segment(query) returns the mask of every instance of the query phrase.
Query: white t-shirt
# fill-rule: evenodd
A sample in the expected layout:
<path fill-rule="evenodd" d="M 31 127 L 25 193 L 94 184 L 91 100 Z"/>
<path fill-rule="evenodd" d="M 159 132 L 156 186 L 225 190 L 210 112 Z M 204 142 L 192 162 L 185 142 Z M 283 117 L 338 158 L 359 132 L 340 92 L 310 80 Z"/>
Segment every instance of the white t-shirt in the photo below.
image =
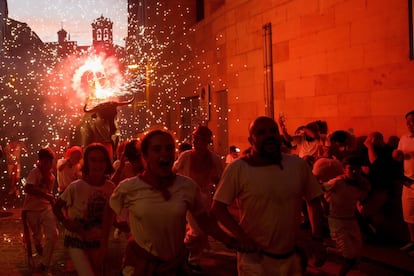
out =
<path fill-rule="evenodd" d="M 404 164 L 404 175 L 410 179 L 414 180 L 414 135 L 407 134 L 400 137 L 400 140 L 397 149 L 402 151 L 406 154 L 410 154 L 411 158 L 409 159 L 404 159 L 403 166 Z M 414 189 L 410 187 L 403 185 L 402 199 L 404 218 L 406 222 L 413 223 L 414 221 Z"/>
<path fill-rule="evenodd" d="M 219 156 L 213 152 L 209 151 L 208 159 L 204 160 L 203 164 L 194 164 L 192 156 L 194 155 L 193 150 L 188 150 L 180 154 L 180 155 L 174 164 L 174 170 L 183 175 L 189 177 L 195 181 L 199 186 L 202 193 L 207 194 L 211 192 L 213 186 L 217 183 L 220 178 L 223 171 L 223 166 L 221 160 Z M 201 169 L 196 169 L 201 167 Z"/>
<path fill-rule="evenodd" d="M 63 159 L 58 159 L 57 164 L 57 174 L 58 190 L 59 192 L 63 192 L 70 183 L 80 178 L 82 174 L 81 171 L 81 167 L 80 163 L 74 165 L 70 167 L 71 166 L 65 165 L 65 167 L 61 170 L 58 169 L 68 160 L 61 158 Z"/>
<path fill-rule="evenodd" d="M 298 156 L 302 158 L 306 156 L 312 156 L 316 158 L 314 159 L 317 159 L 322 155 L 323 151 L 323 147 L 320 141 L 318 140 L 308 141 L 306 140 L 304 135 L 300 136 L 298 137 L 300 138 L 292 140 L 292 145 L 298 145 Z"/>
<path fill-rule="evenodd" d="M 401 136 L 398 146 L 398 150 L 402 150 L 405 154 L 410 153 L 412 157 L 410 158 L 412 159 L 405 159 L 404 162 L 404 174 L 405 176 L 414 180 L 414 135 L 410 135 L 409 134 Z"/>
<path fill-rule="evenodd" d="M 313 175 L 308 164 L 297 156 L 287 154 L 283 154 L 282 162 L 283 170 L 277 165 L 273 165 L 258 167 L 251 166 L 241 158 L 229 164 L 224 172 L 218 188 L 214 196 L 214 200 L 230 205 L 236 197 L 241 213 L 240 225 L 247 235 L 257 242 L 263 250 L 277 254 L 283 254 L 293 249 L 295 245 L 296 233 L 299 229 L 301 214 L 302 199 L 310 200 L 322 194 L 322 189 Z"/>
<path fill-rule="evenodd" d="M 329 204 L 329 215 L 333 218 L 355 218 L 355 214 L 357 211 L 357 203 L 363 199 L 362 196 L 368 193 L 370 186 L 369 181 L 361 177 L 358 181 L 359 181 L 358 186 L 349 184 L 346 182 L 351 181 L 356 181 L 347 179 L 346 177 L 342 175 L 335 178 L 323 184 L 326 191 L 324 196 Z"/>
<path fill-rule="evenodd" d="M 44 193 L 50 193 L 52 192 L 55 180 L 55 177 L 52 173 L 49 180 L 44 181 L 42 174 L 39 168 L 35 166 L 29 173 L 26 180 L 26 184 L 31 184 L 40 189 Z M 30 194 L 26 194 L 22 209 L 25 210 L 37 211 L 41 211 L 52 208 L 50 202 L 46 199 L 42 197 L 35 195 Z"/>
<path fill-rule="evenodd" d="M 129 212 L 129 217 L 131 232 L 138 245 L 154 255 L 164 260 L 169 260 L 177 256 L 182 250 L 184 246 L 184 238 L 186 230 L 186 212 L 188 211 L 196 215 L 206 211 L 202 204 L 200 190 L 196 183 L 189 178 L 181 175 L 177 175 L 174 184 L 168 188 L 171 194 L 170 200 L 165 200 L 161 193 L 137 177 L 130 178 L 123 181 L 118 185 L 110 199 L 110 205 L 114 211 L 119 215 L 125 207 Z"/>
<path fill-rule="evenodd" d="M 74 233 L 67 230 L 65 232 L 65 247 L 84 248 L 95 248 L 100 247 L 100 243 L 104 237 L 103 236 L 107 229 L 103 229 L 104 221 L 109 218 L 108 214 L 109 208 L 108 202 L 115 186 L 112 182 L 108 180 L 101 186 L 94 186 L 89 184 L 81 178 L 71 183 L 59 197 L 66 202 L 68 214 L 68 218 L 82 222 L 85 227 L 81 237 L 78 233 Z"/>

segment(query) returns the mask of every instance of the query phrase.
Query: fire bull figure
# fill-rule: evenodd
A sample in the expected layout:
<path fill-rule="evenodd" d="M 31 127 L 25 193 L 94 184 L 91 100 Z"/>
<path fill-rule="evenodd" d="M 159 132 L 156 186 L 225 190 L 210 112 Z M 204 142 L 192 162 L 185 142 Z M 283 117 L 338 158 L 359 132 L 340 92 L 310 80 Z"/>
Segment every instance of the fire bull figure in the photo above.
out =
<path fill-rule="evenodd" d="M 81 141 L 81 146 L 84 147 L 93 142 L 98 142 L 103 144 L 107 147 L 111 157 L 118 144 L 120 133 L 117 121 L 117 107 L 130 104 L 134 101 L 134 97 L 131 100 L 120 102 L 111 101 L 102 103 L 88 110 L 85 103 L 84 110 L 85 113 L 83 117 L 79 128 Z"/>

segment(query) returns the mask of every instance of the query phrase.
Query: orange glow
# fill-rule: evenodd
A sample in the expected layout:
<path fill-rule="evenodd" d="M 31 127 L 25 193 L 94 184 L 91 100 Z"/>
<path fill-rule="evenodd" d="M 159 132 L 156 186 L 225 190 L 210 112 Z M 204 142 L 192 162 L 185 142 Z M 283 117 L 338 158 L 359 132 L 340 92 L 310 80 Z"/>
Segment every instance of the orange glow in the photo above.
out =
<path fill-rule="evenodd" d="M 72 79 L 72 86 L 77 93 L 81 95 L 85 95 L 87 105 L 96 105 L 103 102 L 118 99 L 116 98 L 127 93 L 122 88 L 124 84 L 124 80 L 122 75 L 118 68 L 117 64 L 113 58 L 104 58 L 103 56 L 95 55 L 87 57 L 81 65 L 76 70 Z"/>

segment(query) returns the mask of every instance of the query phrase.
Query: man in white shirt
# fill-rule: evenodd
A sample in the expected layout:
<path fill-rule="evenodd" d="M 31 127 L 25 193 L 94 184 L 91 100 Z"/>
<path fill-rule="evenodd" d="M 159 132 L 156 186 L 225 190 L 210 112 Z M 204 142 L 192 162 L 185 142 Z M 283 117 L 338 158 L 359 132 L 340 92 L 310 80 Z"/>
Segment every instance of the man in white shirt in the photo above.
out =
<path fill-rule="evenodd" d="M 221 223 L 241 242 L 243 250 L 251 253 L 238 252 L 238 275 L 303 275 L 304 271 L 299 254 L 296 249 L 297 235 L 300 225 L 302 198 L 306 200 L 309 206 L 313 237 L 315 241 L 312 245 L 318 257 L 322 257 L 325 252 L 322 244 L 322 211 L 319 198 L 323 193 L 321 188 L 312 173 L 306 161 L 294 155 L 281 153 L 281 139 L 277 123 L 271 118 L 262 116 L 254 120 L 249 127 L 249 141 L 251 145 L 251 149 L 249 153 L 228 165 L 221 179 L 213 199 L 212 212 Z M 241 213 L 241 222 L 235 222 L 227 207 L 236 199 Z"/>

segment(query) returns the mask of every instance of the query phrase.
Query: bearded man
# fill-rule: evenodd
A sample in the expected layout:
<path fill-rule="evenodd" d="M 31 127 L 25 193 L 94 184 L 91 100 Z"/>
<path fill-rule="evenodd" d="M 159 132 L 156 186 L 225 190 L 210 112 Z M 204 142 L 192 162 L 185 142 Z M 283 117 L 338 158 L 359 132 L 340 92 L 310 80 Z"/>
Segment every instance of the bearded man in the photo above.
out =
<path fill-rule="evenodd" d="M 298 235 L 301 219 L 302 198 L 308 203 L 313 237 L 311 244 L 318 258 L 323 261 L 322 257 L 325 253 L 322 242 L 322 211 L 319 198 L 323 193 L 319 184 L 313 175 L 308 164 L 302 159 L 294 155 L 282 153 L 281 148 L 281 138 L 277 123 L 271 118 L 262 116 L 257 118 L 250 124 L 248 140 L 251 146 L 250 151 L 245 155 L 231 163 L 225 170 L 213 199 L 212 212 L 225 228 L 229 230 L 241 244 L 241 252 L 237 252 L 238 270 L 239 275 L 304 275 L 306 269 L 302 261 L 301 255 L 297 249 Z M 235 199 L 241 212 L 241 220 L 237 223 L 230 214 L 228 207 Z"/>

